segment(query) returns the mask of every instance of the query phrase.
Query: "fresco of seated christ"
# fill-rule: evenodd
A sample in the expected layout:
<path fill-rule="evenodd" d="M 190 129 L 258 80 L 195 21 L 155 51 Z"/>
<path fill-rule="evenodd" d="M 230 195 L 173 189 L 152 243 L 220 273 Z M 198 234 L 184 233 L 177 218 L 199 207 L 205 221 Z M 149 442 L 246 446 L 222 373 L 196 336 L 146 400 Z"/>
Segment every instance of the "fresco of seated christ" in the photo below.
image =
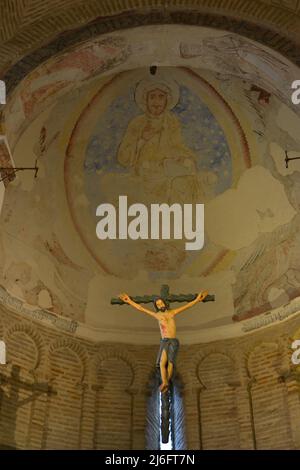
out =
<path fill-rule="evenodd" d="M 144 80 L 137 84 L 135 92 L 135 102 L 144 113 L 132 119 L 129 123 L 119 147 L 117 157 L 118 163 L 123 167 L 129 170 L 131 174 L 143 178 L 143 188 L 146 193 L 151 192 L 155 198 L 167 200 L 171 202 L 193 202 L 203 198 L 200 183 L 196 176 L 197 172 L 196 155 L 185 143 L 182 135 L 180 122 L 176 116 L 171 110 L 177 103 L 179 98 L 179 86 L 174 82 Z"/>

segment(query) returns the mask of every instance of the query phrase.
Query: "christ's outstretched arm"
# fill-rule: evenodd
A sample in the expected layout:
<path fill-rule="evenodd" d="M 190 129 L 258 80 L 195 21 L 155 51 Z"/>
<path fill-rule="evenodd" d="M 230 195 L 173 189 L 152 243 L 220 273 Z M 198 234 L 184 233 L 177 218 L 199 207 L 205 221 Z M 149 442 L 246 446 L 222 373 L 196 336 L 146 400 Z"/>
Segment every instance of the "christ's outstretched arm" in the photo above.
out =
<path fill-rule="evenodd" d="M 147 309 L 136 303 L 125 293 L 121 294 L 120 293 L 119 297 L 122 301 L 130 305 L 136 309 L 153 317 L 157 319 L 157 315 L 152 311 Z"/>
<path fill-rule="evenodd" d="M 208 294 L 208 292 L 206 291 L 199 293 L 195 300 L 192 301 L 183 306 L 173 310 L 173 314 L 175 315 L 182 312 L 183 311 L 190 308 L 199 302 L 203 301 L 204 299 Z"/>

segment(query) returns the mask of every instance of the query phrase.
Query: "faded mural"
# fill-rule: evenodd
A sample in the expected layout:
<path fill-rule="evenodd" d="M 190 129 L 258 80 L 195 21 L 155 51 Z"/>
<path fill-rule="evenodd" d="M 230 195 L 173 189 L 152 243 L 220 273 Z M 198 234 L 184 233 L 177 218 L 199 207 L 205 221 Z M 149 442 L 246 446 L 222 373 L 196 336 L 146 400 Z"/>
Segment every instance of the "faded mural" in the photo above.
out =
<path fill-rule="evenodd" d="M 68 202 L 74 222 L 81 237 L 88 249 L 107 273 L 131 279 L 146 269 L 158 281 L 169 275 L 176 279 L 200 254 L 186 251 L 182 240 L 163 241 L 127 240 L 125 245 L 123 240 L 107 240 L 102 243 L 95 239 L 96 209 L 101 202 L 111 202 L 117 207 L 119 195 L 128 195 L 128 205 L 137 202 L 149 205 L 156 202 L 175 203 L 206 203 L 232 186 L 243 170 L 251 165 L 249 150 L 244 144 L 245 136 L 229 105 L 223 101 L 218 92 L 197 74 L 184 70 L 161 70 L 156 77 L 151 77 L 148 70 L 142 69 L 138 71 L 123 73 L 110 80 L 92 99 L 83 110 L 72 133 L 67 152 L 65 166 L 65 178 Z M 222 125 L 226 119 L 228 126 L 240 136 L 232 149 Z M 211 252 L 211 261 L 220 255 L 220 247 L 212 245 L 207 235 L 206 246 Z M 211 104 L 215 109 L 222 108 L 224 116 L 219 113 L 218 120 L 211 108 Z"/>
<path fill-rule="evenodd" d="M 133 327 L 129 317 L 109 305 L 110 298 L 124 290 L 139 294 L 156 292 L 162 283 L 168 283 L 173 291 L 195 292 L 204 287 L 217 295 L 218 302 L 181 319 L 181 327 L 188 343 L 191 330 L 232 325 L 237 321 L 278 308 L 300 295 L 299 248 L 299 200 L 299 161 L 294 161 L 285 169 L 285 149 L 296 155 L 300 147 L 298 110 L 290 107 L 288 83 L 296 74 L 295 67 L 270 50 L 235 35 L 203 29 L 201 34 L 178 34 L 179 26 L 170 29 L 169 41 L 173 40 L 168 64 L 155 27 L 143 28 L 143 42 L 138 48 L 130 31 L 85 44 L 40 66 L 17 87 L 6 106 L 5 128 L 15 161 L 30 165 L 37 158 L 40 169 L 36 182 L 28 173 L 20 175 L 7 185 L 1 217 L 0 244 L 1 265 L 0 284 L 13 298 L 56 317 L 63 316 L 109 332 L 117 326 L 127 332 Z M 141 202 L 147 205 L 156 202 L 205 203 L 205 248 L 199 252 L 186 252 L 182 240 L 113 240 L 99 241 L 96 236 L 96 207 L 105 201 L 117 205 L 119 195 L 127 195 L 129 204 Z M 152 76 L 147 66 L 151 57 L 163 63 Z M 132 332 L 144 331 L 147 326 L 145 319 L 137 317 Z"/>
<path fill-rule="evenodd" d="M 110 106 L 107 113 L 99 119 L 95 131 L 91 136 L 84 165 L 86 176 L 86 186 L 94 194 L 93 199 L 101 200 L 101 189 L 104 193 L 106 188 L 111 188 L 111 182 L 117 184 L 116 196 L 120 195 L 120 188 L 134 201 L 143 194 L 143 201 L 150 203 L 156 200 L 168 202 L 187 202 L 204 201 L 227 188 L 231 182 L 231 164 L 230 151 L 223 131 L 215 118 L 199 97 L 188 88 L 173 81 L 149 79 L 141 81 L 131 88 L 125 96 L 118 97 Z M 109 131 L 114 133 L 114 141 L 110 137 Z M 116 180 L 117 176 L 121 171 L 121 177 Z M 218 177 L 221 172 L 223 177 Z"/>

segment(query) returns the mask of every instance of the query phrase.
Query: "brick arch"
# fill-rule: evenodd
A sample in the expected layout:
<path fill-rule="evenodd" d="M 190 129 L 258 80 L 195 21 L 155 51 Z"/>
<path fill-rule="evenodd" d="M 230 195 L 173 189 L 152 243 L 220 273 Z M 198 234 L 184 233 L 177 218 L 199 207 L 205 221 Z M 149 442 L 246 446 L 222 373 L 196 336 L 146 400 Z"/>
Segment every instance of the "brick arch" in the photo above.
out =
<path fill-rule="evenodd" d="M 95 424 L 95 436 L 94 440 L 96 449 L 129 449 L 133 448 L 134 431 L 133 432 L 134 418 L 134 411 L 136 406 L 135 395 L 130 392 L 135 392 L 139 383 L 136 379 L 136 374 L 138 370 L 135 359 L 125 348 L 117 347 L 107 347 L 99 351 L 94 362 L 95 377 L 97 382 Z"/>
<path fill-rule="evenodd" d="M 16 334 L 20 333 L 27 336 L 33 344 L 36 351 L 36 357 L 33 366 L 30 370 L 35 370 L 41 367 L 45 364 L 46 356 L 46 347 L 43 339 L 36 329 L 31 326 L 20 323 L 16 323 L 18 324 L 13 325 L 5 332 L 4 337 L 5 342 L 9 345 L 10 339 Z M 9 357 L 9 349 L 7 348 L 8 359 Z"/>
<path fill-rule="evenodd" d="M 257 449 L 288 449 L 293 448 L 293 441 L 291 433 L 290 420 L 287 410 L 288 404 L 287 388 L 281 376 L 283 363 L 283 353 L 279 343 L 270 341 L 255 343 L 247 355 L 247 369 L 250 380 L 249 400 L 251 404 L 253 427 Z"/>
<path fill-rule="evenodd" d="M 200 383 L 205 387 L 205 383 L 202 382 L 200 369 L 204 362 L 210 361 L 212 358 L 216 358 L 218 362 L 222 362 L 226 361 L 227 365 L 232 368 L 232 372 L 230 374 L 232 378 L 237 373 L 235 361 L 229 354 L 217 350 L 213 350 L 202 356 L 200 360 L 197 365 L 196 374 L 197 377 Z M 225 377 L 225 375 L 222 377 L 225 379 L 229 378 L 227 373 Z M 219 372 L 224 373 L 224 368 L 222 368 Z"/>
<path fill-rule="evenodd" d="M 134 380 L 134 374 L 131 366 L 122 358 L 115 356 L 110 356 L 102 360 L 98 366 L 97 373 L 97 380 L 100 385 L 101 383 L 101 388 L 109 388 L 111 380 L 109 377 L 112 375 L 114 376 L 114 383 L 113 387 L 126 392 L 130 392 L 132 384 Z"/>
<path fill-rule="evenodd" d="M 118 347 L 105 347 L 100 350 L 95 357 L 93 362 L 92 371 L 92 376 L 96 378 L 99 367 L 104 360 L 112 358 L 120 359 L 124 361 L 130 368 L 132 372 L 132 380 L 129 386 L 129 390 L 138 390 L 141 385 L 142 376 L 140 368 L 137 363 L 134 355 L 133 355 L 124 348 Z"/>
<path fill-rule="evenodd" d="M 232 362 L 235 368 L 237 368 L 237 361 L 236 354 L 233 350 L 228 350 L 225 348 L 220 349 L 219 347 L 212 345 L 213 346 L 205 345 L 202 350 L 201 345 L 198 345 L 198 349 L 194 354 L 192 358 L 187 361 L 189 362 L 183 360 L 179 357 L 177 369 L 180 373 L 182 378 L 193 377 L 198 383 L 197 373 L 198 367 L 201 362 L 208 356 L 212 354 L 221 354 L 229 358 Z"/>
<path fill-rule="evenodd" d="M 228 0 L 219 0 L 218 5 L 212 5 L 211 0 L 203 0 L 199 6 L 189 0 L 174 0 L 162 5 L 161 0 L 134 0 L 134 11 L 132 1 L 126 0 L 100 2 L 96 5 L 94 0 L 84 0 L 84 11 L 80 0 L 71 5 L 63 0 L 49 0 L 47 4 L 48 8 L 44 9 L 37 5 L 34 10 L 23 7 L 16 7 L 9 5 L 3 12 L 2 36 L 5 43 L 5 47 L 0 55 L 0 69 L 6 69 L 20 57 L 25 57 L 14 70 L 18 74 L 9 72 L 5 76 L 10 78 L 11 85 L 15 86 L 18 80 L 17 75 L 23 73 L 27 74 L 30 68 L 34 67 L 37 61 L 45 60 L 54 54 L 96 35 L 137 26 L 153 24 L 186 24 L 217 28 L 238 33 L 252 39 L 257 40 L 291 57 L 295 61 L 299 61 L 299 55 L 297 39 L 297 24 L 299 9 L 271 4 L 261 0 L 242 0 L 235 2 Z M 42 52 L 38 50 L 41 43 L 48 45 Z M 77 7 L 76 21 L 73 14 L 67 15 Z M 35 56 L 27 51 L 35 49 Z M 10 0 L 3 0 L 4 4 Z M 255 25 L 256 20 L 259 25 Z"/>
<path fill-rule="evenodd" d="M 80 377 L 81 380 L 84 380 L 88 372 L 88 356 L 86 351 L 81 345 L 76 342 L 66 339 L 62 338 L 55 341 L 49 346 L 48 351 L 48 355 L 47 359 L 49 367 L 51 360 L 51 356 L 52 354 L 61 350 L 66 349 L 70 351 L 77 357 L 79 362 L 81 366 Z"/>
<path fill-rule="evenodd" d="M 82 385 L 87 359 L 84 349 L 80 345 L 69 339 L 59 338 L 50 345 L 48 351 L 48 365 L 49 377 L 53 393 L 51 394 L 47 403 L 47 426 L 44 438 L 44 448 L 49 449 L 73 449 L 78 448 L 81 437 L 81 422 L 83 410 L 83 402 L 85 389 Z"/>
<path fill-rule="evenodd" d="M 231 353 L 233 352 L 221 350 L 216 347 L 210 347 L 208 348 L 202 349 L 195 354 L 189 362 L 187 367 L 186 363 L 181 362 L 179 357 L 178 365 L 177 369 L 181 376 L 184 387 L 188 386 L 189 387 L 195 388 L 199 387 L 200 381 L 199 382 L 198 372 L 199 364 L 207 357 L 212 354 L 221 354 L 229 358 L 232 362 L 235 371 L 237 367 L 235 354 Z"/>
<path fill-rule="evenodd" d="M 201 388 L 198 393 L 198 401 L 200 432 L 200 445 L 201 449 L 236 449 L 240 447 L 239 436 L 238 404 L 235 384 L 236 384 L 237 373 L 235 361 L 230 356 L 221 351 L 210 351 L 198 362 L 197 371 L 197 375 Z"/>
<path fill-rule="evenodd" d="M 16 323 L 11 326 L 5 333 L 5 337 L 7 360 L 8 365 L 1 370 L 7 381 L 6 389 L 0 389 L 0 440 L 1 444 L 13 448 L 25 449 L 29 444 L 31 432 L 35 434 L 35 418 L 36 420 L 35 410 L 41 406 L 40 397 L 34 393 L 34 387 L 37 380 L 36 373 L 41 362 L 43 362 L 44 350 L 44 343 L 42 338 L 37 331 L 28 324 Z"/>
<path fill-rule="evenodd" d="M 264 341 L 256 342 L 252 345 L 252 348 L 245 353 L 246 367 L 247 372 L 249 377 L 255 378 L 255 367 L 253 363 L 255 360 L 256 356 L 260 354 L 264 355 L 263 350 L 267 351 L 272 350 L 276 352 L 278 359 L 274 364 L 274 370 L 276 370 L 279 376 L 280 370 L 280 365 L 279 360 L 282 359 L 282 352 L 278 343 L 272 341 L 268 342 Z"/>

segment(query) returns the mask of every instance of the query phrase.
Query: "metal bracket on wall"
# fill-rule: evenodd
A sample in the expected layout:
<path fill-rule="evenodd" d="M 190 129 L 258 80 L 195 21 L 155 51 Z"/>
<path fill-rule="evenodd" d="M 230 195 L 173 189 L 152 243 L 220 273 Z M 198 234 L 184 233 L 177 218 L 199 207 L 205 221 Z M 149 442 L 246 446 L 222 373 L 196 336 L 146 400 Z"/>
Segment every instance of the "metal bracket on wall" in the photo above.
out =
<path fill-rule="evenodd" d="M 33 171 L 35 172 L 34 177 L 35 178 L 36 178 L 38 173 L 39 167 L 37 167 L 36 161 L 34 167 L 0 167 L 0 182 L 2 182 L 7 179 L 14 175 L 19 171 L 24 171 L 28 170 Z"/>
<path fill-rule="evenodd" d="M 289 151 L 285 150 L 285 156 L 286 154 L 285 161 L 286 168 L 288 168 L 288 162 L 293 160 L 297 160 L 300 159 L 300 155 L 299 157 L 288 157 L 288 152 Z"/>

